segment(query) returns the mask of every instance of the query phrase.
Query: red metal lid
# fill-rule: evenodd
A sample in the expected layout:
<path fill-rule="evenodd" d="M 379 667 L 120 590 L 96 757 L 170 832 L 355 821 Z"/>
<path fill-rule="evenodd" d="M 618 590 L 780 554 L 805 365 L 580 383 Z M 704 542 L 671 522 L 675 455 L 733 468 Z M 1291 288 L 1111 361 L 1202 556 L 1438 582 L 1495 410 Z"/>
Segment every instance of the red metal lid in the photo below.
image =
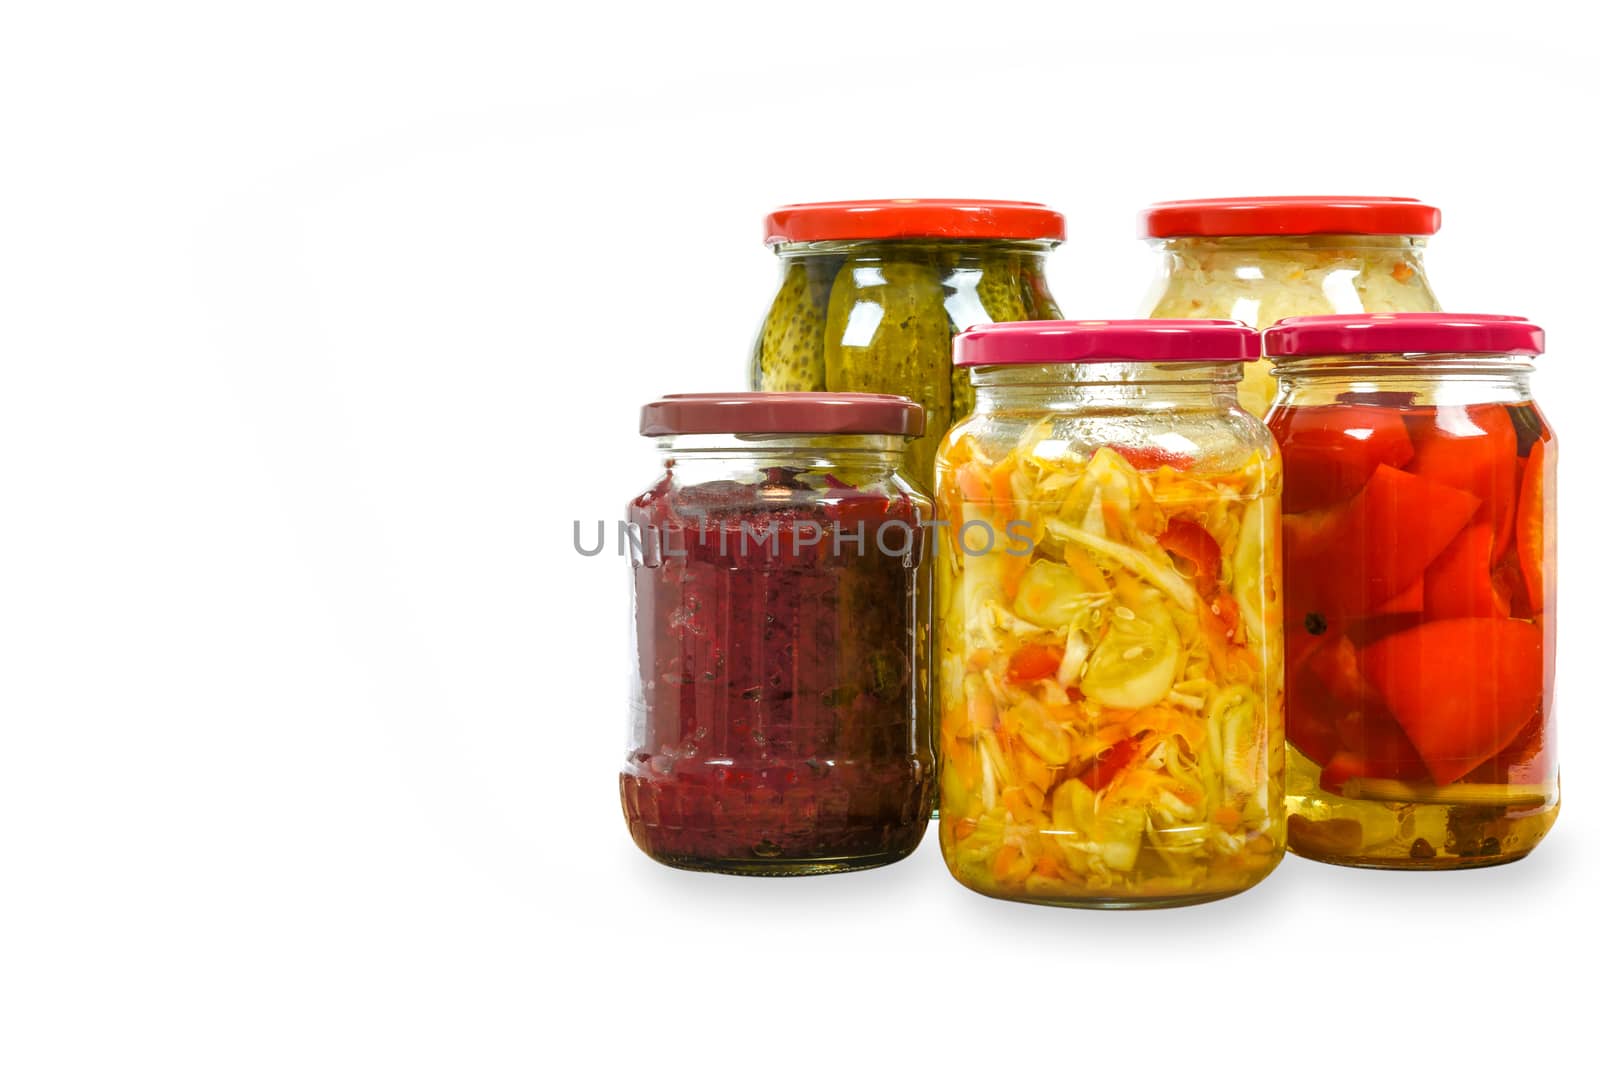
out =
<path fill-rule="evenodd" d="M 1313 234 L 1432 235 L 1440 228 L 1440 210 L 1410 198 L 1376 197 L 1284 196 L 1205 199 L 1159 202 L 1141 212 L 1141 233 L 1143 237 L 1308 235 Z"/>
<path fill-rule="evenodd" d="M 1544 330 L 1519 316 L 1439 313 L 1388 313 L 1287 317 L 1263 332 L 1266 355 L 1275 358 L 1338 354 L 1378 354 L 1385 353 L 1538 355 L 1544 351 Z"/>
<path fill-rule="evenodd" d="M 913 437 L 922 436 L 925 424 L 924 408 L 905 397 L 883 394 L 811 392 L 676 393 L 647 404 L 641 409 L 640 434 L 649 437 L 683 434 L 789 434 L 822 435 L 885 434 Z"/>
<path fill-rule="evenodd" d="M 1066 235 L 1064 215 L 1041 204 L 1019 201 L 956 199 L 883 199 L 793 204 L 777 208 L 765 219 L 765 239 L 768 244 L 830 240 L 921 238 L 1065 241 Z"/>
<path fill-rule="evenodd" d="M 1260 358 L 1259 334 L 1244 323 L 1228 320 L 1137 319 L 1133 320 L 1092 320 L 1000 323 L 975 326 L 955 338 L 953 362 L 958 366 L 1126 362 L 1248 362 Z"/>

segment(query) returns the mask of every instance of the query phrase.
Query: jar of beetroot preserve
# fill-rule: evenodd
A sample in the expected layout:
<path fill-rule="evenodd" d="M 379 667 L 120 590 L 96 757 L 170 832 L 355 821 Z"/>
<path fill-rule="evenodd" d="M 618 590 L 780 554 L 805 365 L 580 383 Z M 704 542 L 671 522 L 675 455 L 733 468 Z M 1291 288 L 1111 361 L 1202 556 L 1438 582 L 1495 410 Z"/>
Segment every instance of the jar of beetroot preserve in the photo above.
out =
<path fill-rule="evenodd" d="M 931 589 L 923 535 L 933 507 L 901 474 L 907 440 L 923 433 L 924 411 L 906 398 L 875 394 L 739 393 L 668 396 L 643 408 L 641 434 L 658 440 L 666 470 L 629 508 L 636 648 L 631 742 L 620 782 L 624 812 L 634 840 L 647 855 L 670 866 L 742 874 L 814 874 L 870 867 L 901 860 L 918 845 L 931 812 L 934 782 L 927 655 Z"/>
<path fill-rule="evenodd" d="M 1359 866 L 1433 869 L 1490 865 L 1520 858 L 1544 838 L 1560 804 L 1554 728 L 1555 566 L 1555 439 L 1529 392 L 1532 357 L 1543 350 L 1543 332 L 1522 318 L 1483 315 L 1395 314 L 1286 318 L 1264 335 L 1282 387 L 1268 421 L 1283 451 L 1289 766 L 1289 847 L 1308 858 Z"/>

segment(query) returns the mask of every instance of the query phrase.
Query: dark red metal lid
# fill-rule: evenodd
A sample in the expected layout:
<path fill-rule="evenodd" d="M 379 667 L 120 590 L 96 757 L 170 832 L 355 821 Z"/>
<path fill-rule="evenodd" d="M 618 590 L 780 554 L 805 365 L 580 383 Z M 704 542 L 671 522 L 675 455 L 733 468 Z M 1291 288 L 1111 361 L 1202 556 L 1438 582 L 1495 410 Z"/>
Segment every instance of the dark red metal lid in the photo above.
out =
<path fill-rule="evenodd" d="M 810 392 L 675 393 L 644 405 L 641 411 L 640 434 L 649 437 L 683 434 L 762 434 L 841 435 L 884 434 L 919 438 L 925 429 L 924 408 L 905 397 L 883 394 Z"/>
<path fill-rule="evenodd" d="M 1427 312 L 1286 317 L 1264 331 L 1265 354 L 1273 358 L 1320 355 L 1401 353 L 1538 355 L 1544 351 L 1544 331 L 1525 318 L 1514 316 Z"/>

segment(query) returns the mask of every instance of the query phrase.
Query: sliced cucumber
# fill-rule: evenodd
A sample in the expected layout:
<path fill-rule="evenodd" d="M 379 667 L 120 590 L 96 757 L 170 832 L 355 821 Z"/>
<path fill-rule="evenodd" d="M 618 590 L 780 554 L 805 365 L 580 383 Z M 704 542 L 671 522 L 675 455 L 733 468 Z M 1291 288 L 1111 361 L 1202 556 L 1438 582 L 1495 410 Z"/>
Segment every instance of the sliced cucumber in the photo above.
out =
<path fill-rule="evenodd" d="M 1162 604 L 1160 594 L 1149 589 L 1136 610 L 1121 605 L 1111 610 L 1109 629 L 1090 656 L 1082 677 L 1081 688 L 1086 697 L 1112 707 L 1137 708 L 1153 705 L 1167 695 L 1177 677 L 1183 650 L 1179 634 L 1170 614 Z"/>

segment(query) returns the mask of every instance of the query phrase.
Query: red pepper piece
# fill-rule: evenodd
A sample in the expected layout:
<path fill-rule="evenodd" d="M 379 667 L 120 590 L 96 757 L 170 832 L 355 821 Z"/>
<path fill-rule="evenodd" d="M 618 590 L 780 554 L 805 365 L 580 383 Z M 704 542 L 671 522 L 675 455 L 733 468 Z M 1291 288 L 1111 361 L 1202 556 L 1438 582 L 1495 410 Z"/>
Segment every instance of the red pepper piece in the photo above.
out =
<path fill-rule="evenodd" d="M 1422 613 L 1425 605 L 1425 580 L 1418 580 L 1399 594 L 1374 609 L 1374 614 L 1381 615 Z"/>
<path fill-rule="evenodd" d="M 1137 470 L 1155 470 L 1163 466 L 1168 466 L 1181 471 L 1192 467 L 1195 461 L 1194 456 L 1177 453 L 1155 446 L 1135 446 L 1119 444 L 1113 444 L 1108 446 L 1121 455 Z"/>
<path fill-rule="evenodd" d="M 1220 549 L 1215 540 L 1203 526 L 1190 520 L 1178 519 L 1171 521 L 1158 540 L 1160 547 L 1190 564 L 1197 590 L 1204 596 L 1209 598 L 1216 588 L 1221 566 Z"/>
<path fill-rule="evenodd" d="M 1270 425 L 1282 447 L 1284 468 L 1283 510 L 1295 513 L 1329 506 L 1345 501 L 1361 490 L 1380 463 L 1402 468 L 1415 454 L 1403 417 L 1395 411 L 1364 405 L 1335 404 L 1323 407 L 1279 408 Z"/>
<path fill-rule="evenodd" d="M 1364 488 L 1349 502 L 1324 511 L 1284 517 L 1285 587 L 1291 620 L 1313 612 L 1328 617 L 1366 614 L 1408 590 L 1467 522 L 1480 503 L 1475 496 L 1380 463 Z"/>
<path fill-rule="evenodd" d="M 1545 485 L 1546 475 L 1546 441 L 1534 441 L 1525 465 L 1516 516 L 1516 538 L 1517 556 L 1525 584 L 1528 600 L 1534 614 L 1545 610 L 1546 567 L 1554 564 L 1554 527 L 1547 510 Z M 1554 454 L 1553 440 L 1549 453 Z"/>
<path fill-rule="evenodd" d="M 1467 781 L 1498 784 L 1536 784 L 1548 781 L 1553 774 L 1546 734 L 1546 723 L 1544 715 L 1535 715 L 1501 752 L 1466 776 Z"/>
<path fill-rule="evenodd" d="M 1124 738 L 1097 757 L 1088 769 L 1078 779 L 1093 792 L 1098 792 L 1108 786 L 1118 773 L 1131 763 L 1137 752 L 1137 744 L 1133 738 Z"/>
<path fill-rule="evenodd" d="M 1509 602 L 1493 583 L 1491 571 L 1494 531 L 1487 521 L 1480 520 L 1469 525 L 1447 546 L 1427 569 L 1424 579 L 1425 617 L 1430 620 L 1459 617 L 1503 617 L 1509 614 Z"/>
<path fill-rule="evenodd" d="M 1542 705 L 1544 677 L 1543 636 L 1539 627 L 1523 620 L 1488 618 L 1458 618 L 1428 622 L 1378 640 L 1359 652 L 1360 673 L 1380 695 L 1439 785 L 1454 782 L 1505 748 Z"/>
<path fill-rule="evenodd" d="M 1022 683 L 1036 681 L 1054 675 L 1059 668 L 1063 657 L 1062 648 L 1039 644 L 1028 644 L 1019 649 L 1011 658 L 1007 673 L 1011 681 Z"/>
<path fill-rule="evenodd" d="M 1415 782 L 1428 776 L 1425 763 L 1399 725 L 1380 706 L 1369 706 L 1346 724 L 1342 733 L 1355 735 L 1351 746 L 1337 752 L 1324 764 L 1318 785 L 1327 792 L 1339 793 L 1349 778 L 1375 778 Z"/>
<path fill-rule="evenodd" d="M 1347 635 L 1330 633 L 1319 639 L 1290 681 L 1287 723 L 1289 739 L 1309 758 L 1323 767 L 1320 786 L 1334 793 L 1351 777 L 1372 777 L 1413 780 L 1428 774 L 1419 755 L 1383 704 L 1380 695 L 1361 674 L 1357 649 Z"/>
<path fill-rule="evenodd" d="M 1410 415 L 1415 454 L 1406 469 L 1413 474 L 1472 494 L 1484 502 L 1484 514 L 1474 517 L 1488 520 L 1493 530 L 1493 559 L 1497 561 L 1511 544 L 1511 530 L 1516 504 L 1517 434 L 1509 414 L 1502 405 L 1477 405 L 1466 407 L 1443 407 Z"/>
<path fill-rule="evenodd" d="M 1319 765 L 1325 764 L 1339 746 L 1333 724 L 1337 711 L 1319 674 L 1312 666 L 1312 661 L 1325 647 L 1338 639 L 1339 635 L 1325 632 L 1314 636 L 1296 621 L 1286 628 L 1286 732 L 1288 740 L 1307 757 Z"/>

